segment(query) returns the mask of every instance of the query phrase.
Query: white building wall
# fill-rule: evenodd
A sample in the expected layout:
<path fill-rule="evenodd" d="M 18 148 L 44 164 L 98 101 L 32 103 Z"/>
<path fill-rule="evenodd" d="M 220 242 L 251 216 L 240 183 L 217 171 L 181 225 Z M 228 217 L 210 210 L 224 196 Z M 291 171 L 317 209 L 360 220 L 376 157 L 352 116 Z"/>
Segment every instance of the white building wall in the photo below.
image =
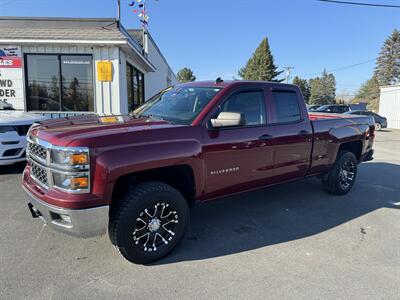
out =
<path fill-rule="evenodd" d="M 381 87 L 380 91 L 379 114 L 387 118 L 388 128 L 400 129 L 400 84 L 395 86 L 389 86 Z"/>
<path fill-rule="evenodd" d="M 22 53 L 24 54 L 28 53 L 55 54 L 91 54 L 93 57 L 93 66 L 94 70 L 93 74 L 94 94 L 94 112 L 101 114 L 118 114 L 123 113 L 123 108 L 121 107 L 119 83 L 120 79 L 119 48 L 117 47 L 95 47 L 80 45 L 35 45 L 31 46 L 22 46 Z M 110 82 L 101 82 L 97 80 L 97 62 L 103 60 L 107 60 L 112 62 L 113 68 L 113 80 Z M 25 93 L 25 100 L 22 108 L 26 110 L 25 104 L 26 102 L 26 90 Z"/>
<path fill-rule="evenodd" d="M 170 75 L 171 85 L 177 84 L 177 80 L 175 75 L 170 68 L 168 64 L 160 53 L 157 47 L 152 39 L 148 37 L 148 60 L 156 67 L 156 72 L 150 72 L 145 75 L 145 98 L 146 100 L 150 98 L 162 90 L 168 87 L 168 75 Z"/>

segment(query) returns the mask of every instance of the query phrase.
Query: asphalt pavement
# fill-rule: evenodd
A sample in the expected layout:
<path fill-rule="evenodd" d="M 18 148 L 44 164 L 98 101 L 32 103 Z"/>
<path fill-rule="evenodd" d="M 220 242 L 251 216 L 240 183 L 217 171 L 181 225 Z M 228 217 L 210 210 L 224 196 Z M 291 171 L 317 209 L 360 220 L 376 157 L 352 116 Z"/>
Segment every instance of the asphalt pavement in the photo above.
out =
<path fill-rule="evenodd" d="M 124 260 L 114 249 L 106 236 L 84 240 L 67 236 L 44 226 L 40 220 L 32 219 L 24 201 L 20 181 L 23 164 L 0 168 L 0 299 L 233 299 L 400 299 L 400 131 L 388 130 L 377 133 L 375 146 L 375 161 L 361 164 L 356 184 L 350 194 L 340 197 L 328 195 L 321 187 L 319 180 L 312 178 L 297 182 L 265 189 L 198 206 L 191 210 L 191 224 L 183 243 L 169 256 L 148 266 L 134 265 Z"/>

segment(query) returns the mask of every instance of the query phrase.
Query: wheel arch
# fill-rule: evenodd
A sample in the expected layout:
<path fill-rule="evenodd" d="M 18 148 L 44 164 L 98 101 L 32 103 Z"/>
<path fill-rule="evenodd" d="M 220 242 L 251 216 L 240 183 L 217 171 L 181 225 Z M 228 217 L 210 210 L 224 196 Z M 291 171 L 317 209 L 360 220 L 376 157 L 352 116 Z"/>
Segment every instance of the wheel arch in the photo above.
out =
<path fill-rule="evenodd" d="M 183 164 L 179 165 L 168 166 L 139 171 L 122 175 L 116 181 L 113 188 L 111 200 L 111 207 L 117 204 L 121 198 L 120 196 L 130 188 L 141 183 L 152 181 L 161 182 L 169 185 L 180 192 L 186 200 L 189 207 L 193 207 L 196 199 L 196 188 L 194 170 L 189 164 Z"/>

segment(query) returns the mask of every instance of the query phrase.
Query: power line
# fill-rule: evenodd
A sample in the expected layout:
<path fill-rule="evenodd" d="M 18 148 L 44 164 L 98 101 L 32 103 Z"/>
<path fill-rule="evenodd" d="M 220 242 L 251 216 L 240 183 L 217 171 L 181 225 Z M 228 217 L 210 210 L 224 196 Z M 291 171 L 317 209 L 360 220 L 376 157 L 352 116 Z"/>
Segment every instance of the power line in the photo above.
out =
<path fill-rule="evenodd" d="M 327 70 L 327 72 L 333 72 L 347 69 L 355 67 L 361 65 L 369 63 L 376 60 L 375 58 L 373 59 L 371 59 L 357 63 L 341 67 L 340 67 L 333 69 Z M 312 73 L 300 75 L 297 76 L 301 77 L 305 77 L 314 76 L 322 74 L 322 72 L 315 72 L 317 73 Z"/>
<path fill-rule="evenodd" d="M 322 2 L 333 3 L 337 4 L 354 5 L 365 6 L 376 7 L 395 8 L 400 8 L 400 6 L 399 5 L 381 4 L 371 3 L 355 2 L 345 1 L 327 0 L 318 0 L 316 1 Z"/>

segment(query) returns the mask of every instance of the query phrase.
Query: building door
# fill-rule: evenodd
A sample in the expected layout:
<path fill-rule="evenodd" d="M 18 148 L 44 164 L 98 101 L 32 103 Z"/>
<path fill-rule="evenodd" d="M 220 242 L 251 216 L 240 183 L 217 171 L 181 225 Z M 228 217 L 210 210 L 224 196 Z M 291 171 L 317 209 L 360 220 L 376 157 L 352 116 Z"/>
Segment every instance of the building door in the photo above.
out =
<path fill-rule="evenodd" d="M 144 81 L 144 74 L 131 65 L 127 63 L 126 72 L 127 82 L 128 104 L 128 112 L 131 112 L 138 107 L 143 104 L 145 100 Z"/>

